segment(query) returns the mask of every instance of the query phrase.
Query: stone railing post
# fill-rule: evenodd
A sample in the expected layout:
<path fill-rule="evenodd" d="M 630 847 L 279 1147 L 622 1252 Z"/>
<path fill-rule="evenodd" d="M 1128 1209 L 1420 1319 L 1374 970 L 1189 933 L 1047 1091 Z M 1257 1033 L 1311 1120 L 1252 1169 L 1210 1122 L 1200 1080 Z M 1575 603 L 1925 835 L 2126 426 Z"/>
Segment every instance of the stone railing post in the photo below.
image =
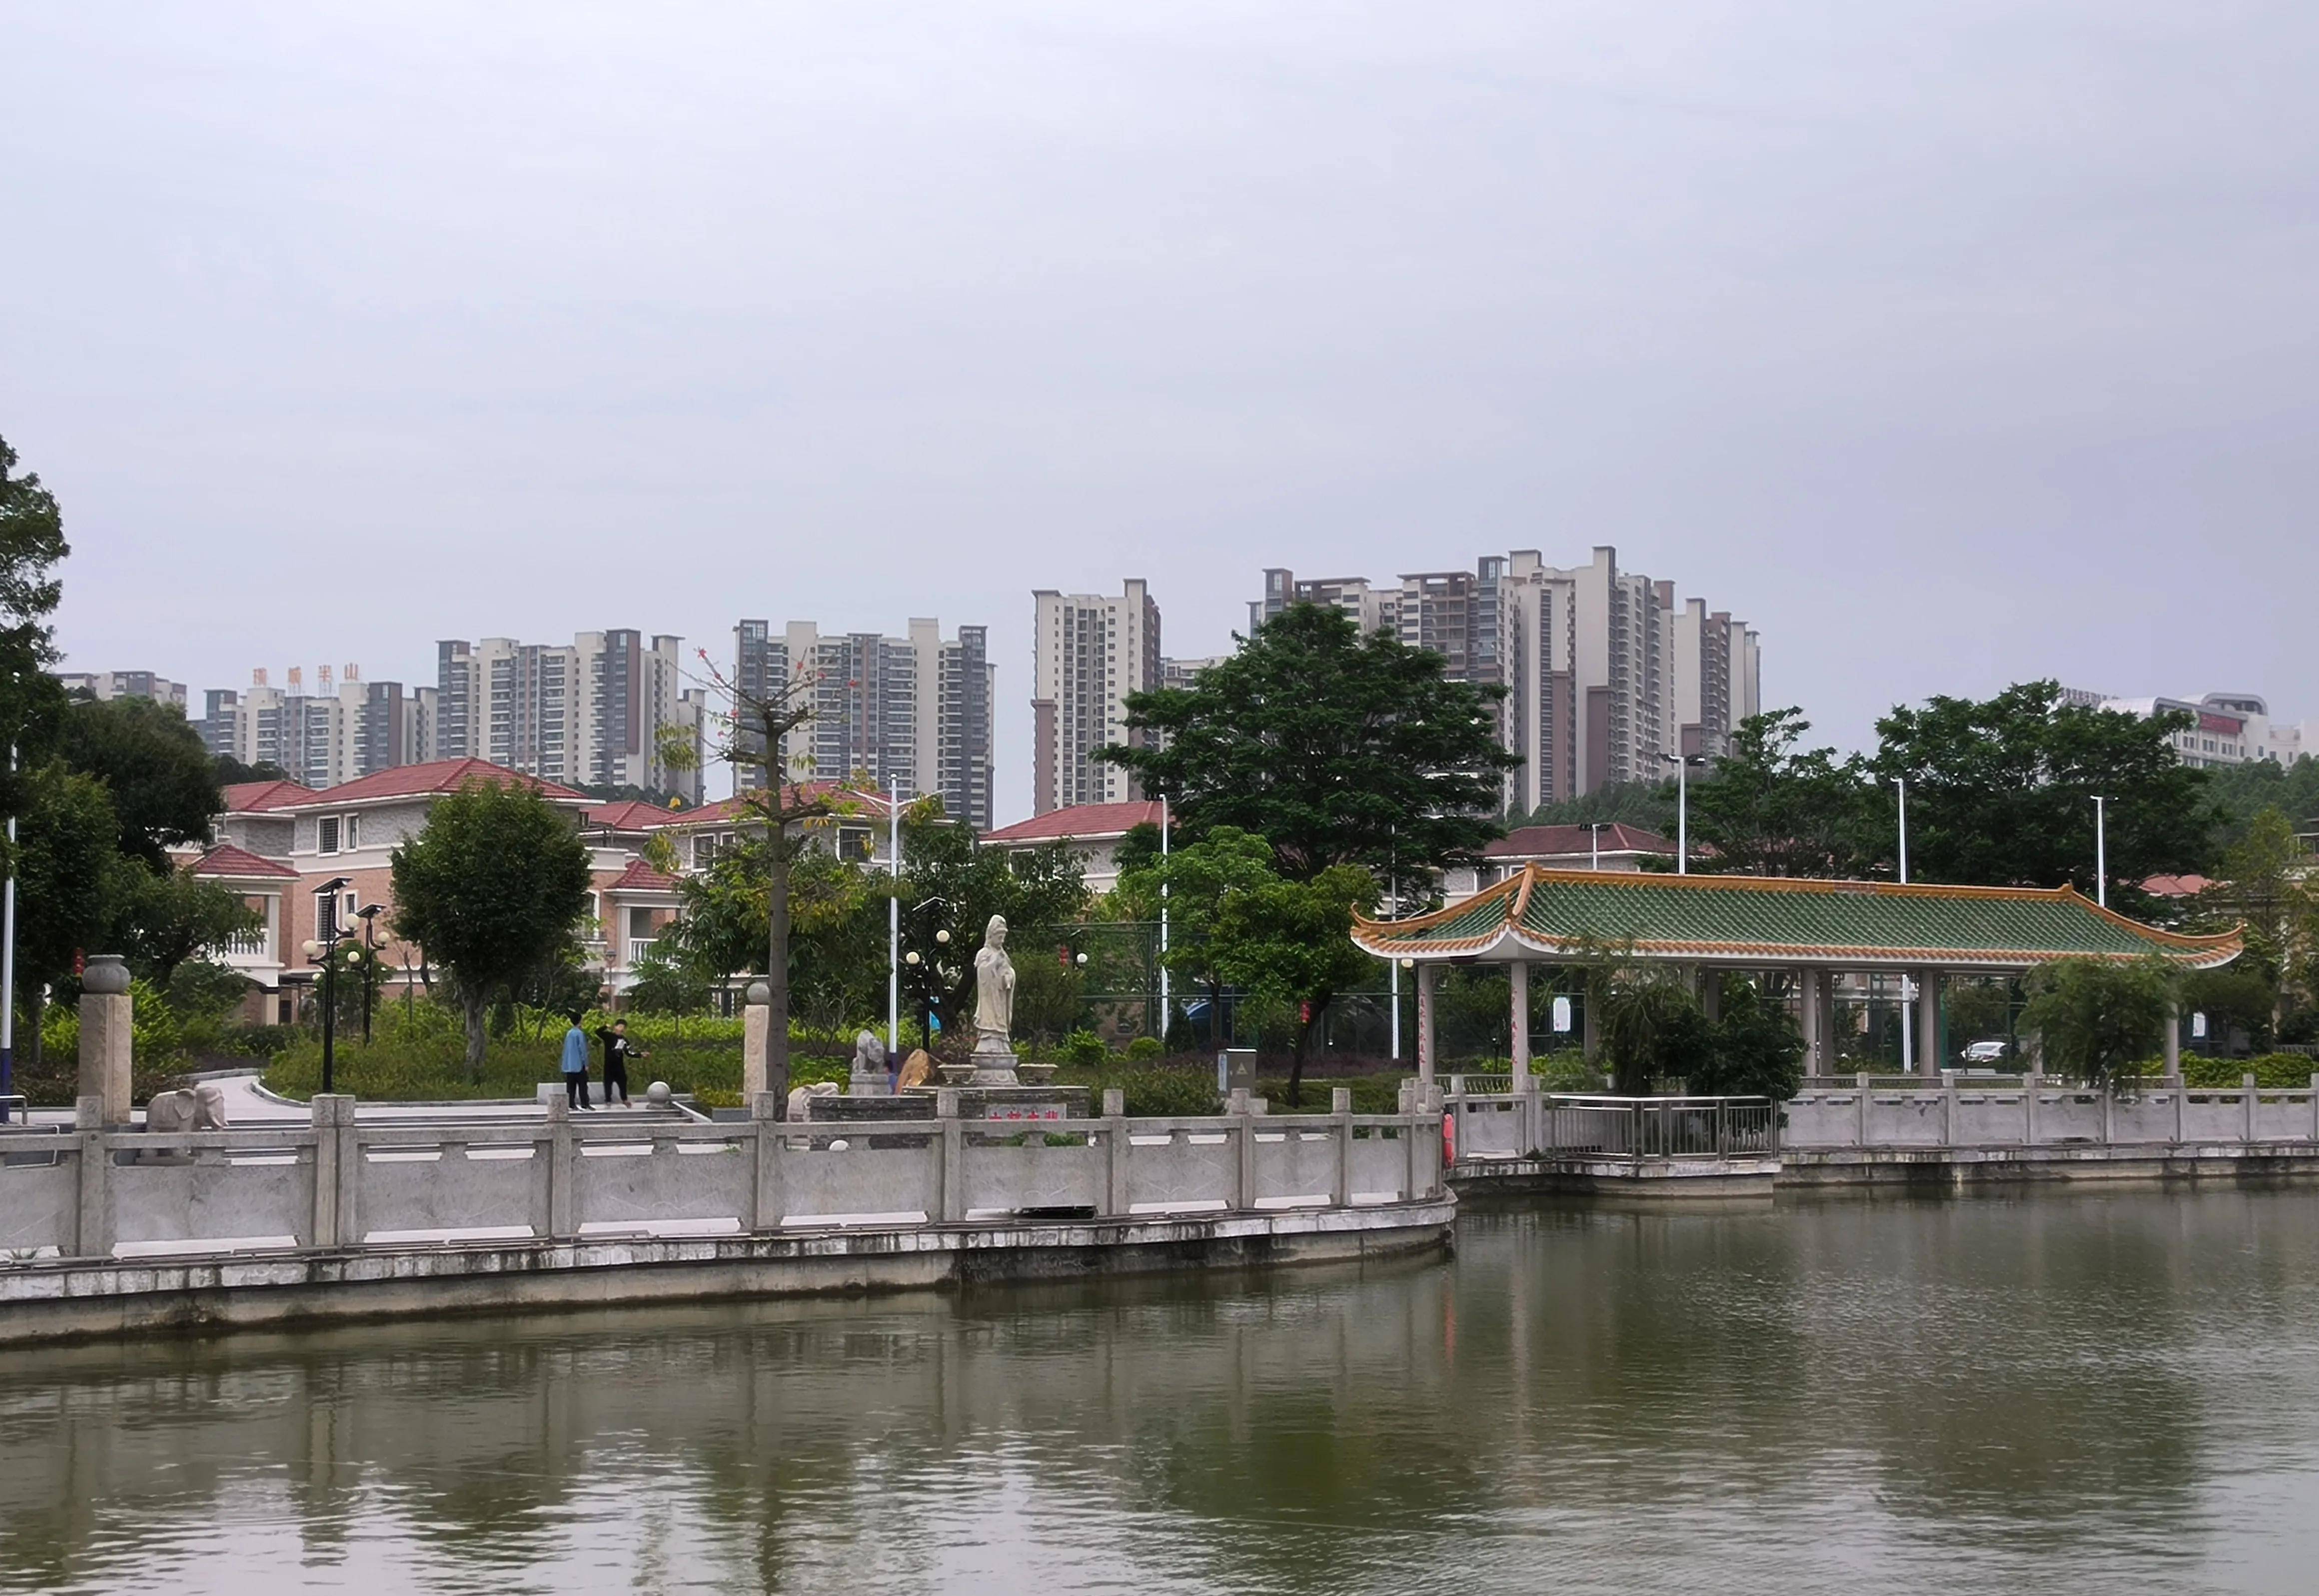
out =
<path fill-rule="evenodd" d="M 1128 1166 L 1131 1152 L 1123 1088 L 1105 1088 L 1102 1100 L 1105 1179 L 1099 1216 L 1125 1217 L 1131 1206 Z"/>
<path fill-rule="evenodd" d="M 2251 1072 L 2242 1073 L 2242 1143 L 2251 1145 L 2257 1139 L 2259 1100 L 2256 1075 Z"/>
<path fill-rule="evenodd" d="M 1872 1105 L 1869 1075 L 1864 1072 L 1855 1073 L 1856 1144 L 1864 1149 L 1872 1144 L 1871 1117 Z"/>
<path fill-rule="evenodd" d="M 361 1240 L 355 1209 L 356 1189 L 361 1165 L 361 1154 L 354 1135 L 355 1097 L 345 1094 L 317 1094 L 309 1104 L 314 1141 L 312 1215 L 307 1244 L 317 1249 L 332 1249 L 354 1246 Z"/>
<path fill-rule="evenodd" d="M 2311 1078 L 2311 1105 L 2313 1118 L 2312 1139 L 2319 1143 L 2319 1073 L 2314 1073 Z"/>
<path fill-rule="evenodd" d="M 1235 1122 L 1233 1134 L 1237 1155 L 1230 1207 L 1234 1213 L 1252 1209 L 1256 1187 L 1255 1165 L 1254 1116 L 1250 1094 L 1246 1088 L 1234 1088 L 1228 1096 L 1227 1113 Z"/>
<path fill-rule="evenodd" d="M 109 1258 L 113 1249 L 108 1189 L 111 1167 L 111 1146 L 104 1126 L 104 1102 L 99 1096 L 83 1096 L 76 1099 L 75 1130 L 77 1143 L 77 1208 L 73 1256 L 86 1258 Z"/>
<path fill-rule="evenodd" d="M 1957 1074 L 1954 1069 L 1944 1068 L 1940 1072 L 1943 1092 L 1942 1146 L 1948 1147 L 1955 1145 L 1958 1103 Z"/>
<path fill-rule="evenodd" d="M 2025 1146 L 2036 1146 L 2038 1140 L 2038 1098 L 2042 1089 L 2042 1074 L 2034 1068 L 2024 1075 Z"/>
<path fill-rule="evenodd" d="M 940 1164 L 938 1177 L 941 1223 L 961 1223 L 965 1218 L 964 1123 L 961 1118 L 959 1095 L 955 1088 L 939 1088 L 935 1094 L 937 1113 L 941 1117 Z"/>
<path fill-rule="evenodd" d="M 546 1167 L 546 1235 L 553 1240 L 572 1240 L 577 1236 L 575 1187 L 578 1156 L 567 1098 L 558 1096 L 548 1099 L 548 1134 Z"/>
<path fill-rule="evenodd" d="M 2187 1088 L 2179 1075 L 2179 1069 L 2170 1083 L 2172 1104 L 2172 1145 L 2179 1147 L 2184 1142 L 2186 1131 L 2186 1103 Z"/>
<path fill-rule="evenodd" d="M 2114 1142 L 2115 1123 L 2114 1118 L 2115 1095 L 2105 1082 L 2099 1089 L 2102 1109 L 2102 1144 L 2107 1146 Z"/>
<path fill-rule="evenodd" d="M 1352 1090 L 1347 1087 L 1332 1087 L 1331 1091 L 1331 1109 L 1336 1156 L 1331 1191 L 1331 1205 L 1340 1209 L 1349 1207 L 1351 1196 L 1351 1174 L 1353 1159 Z"/>
<path fill-rule="evenodd" d="M 783 1105 L 775 1094 L 761 1090 L 749 1096 L 747 1100 L 754 1138 L 754 1173 L 751 1216 L 746 1230 L 761 1232 L 777 1231 L 784 1216 L 782 1181 L 782 1138 L 777 1128 Z"/>
<path fill-rule="evenodd" d="M 131 1123 L 132 1043 L 132 1000 L 129 995 L 130 975 L 122 955 L 98 954 L 86 960 L 83 975 L 83 995 L 79 1002 L 78 1097 L 99 1101 L 102 1123 L 117 1127 Z"/>
<path fill-rule="evenodd" d="M 741 1095 L 744 1101 L 753 1105 L 756 1096 L 768 1089 L 768 1064 L 770 1050 L 770 992 L 765 981 L 752 982 L 744 995 Z"/>

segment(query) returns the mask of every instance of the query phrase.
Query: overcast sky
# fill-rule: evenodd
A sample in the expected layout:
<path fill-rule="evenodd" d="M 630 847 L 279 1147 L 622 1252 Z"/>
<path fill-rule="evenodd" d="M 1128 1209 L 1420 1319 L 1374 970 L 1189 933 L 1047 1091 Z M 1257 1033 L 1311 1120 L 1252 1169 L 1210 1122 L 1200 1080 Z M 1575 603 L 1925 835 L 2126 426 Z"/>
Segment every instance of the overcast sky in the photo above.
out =
<path fill-rule="evenodd" d="M 74 668 L 149 668 L 203 687 L 246 685 L 252 666 L 358 663 L 368 678 L 432 681 L 434 639 L 640 627 L 727 652 L 738 616 L 899 632 L 911 615 L 989 625 L 999 678 L 999 818 L 1028 812 L 1030 591 L 1150 579 L 1174 654 L 1224 650 L 1267 564 L 1384 577 L 1524 546 L 1575 564 L 1594 544 L 1761 628 L 1766 705 L 1800 704 L 1831 741 L 1856 745 L 1892 702 L 2048 674 L 2121 694 L 2253 690 L 2288 717 L 2319 716 L 2314 348 L 2319 298 L 2319 7 L 2212 0 L 1877 0 L 1877 4 L 1036 5 L 73 6 L 0 0 L 0 431 L 62 498 L 73 547 L 59 633 Z"/>

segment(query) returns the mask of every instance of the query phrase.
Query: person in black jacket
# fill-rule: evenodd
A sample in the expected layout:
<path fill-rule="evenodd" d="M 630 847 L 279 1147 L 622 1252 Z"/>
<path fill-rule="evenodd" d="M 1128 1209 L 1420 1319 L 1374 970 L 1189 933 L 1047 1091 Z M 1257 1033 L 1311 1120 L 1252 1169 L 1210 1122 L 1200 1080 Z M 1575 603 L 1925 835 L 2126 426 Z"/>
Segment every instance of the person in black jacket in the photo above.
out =
<path fill-rule="evenodd" d="M 627 1036 L 625 1019 L 618 1019 L 608 1028 L 600 1028 L 595 1032 L 604 1050 L 603 1099 L 607 1107 L 610 1105 L 613 1088 L 618 1086 L 621 1105 L 629 1106 L 627 1069 L 628 1059 L 649 1057 L 645 1051 L 632 1048 Z"/>

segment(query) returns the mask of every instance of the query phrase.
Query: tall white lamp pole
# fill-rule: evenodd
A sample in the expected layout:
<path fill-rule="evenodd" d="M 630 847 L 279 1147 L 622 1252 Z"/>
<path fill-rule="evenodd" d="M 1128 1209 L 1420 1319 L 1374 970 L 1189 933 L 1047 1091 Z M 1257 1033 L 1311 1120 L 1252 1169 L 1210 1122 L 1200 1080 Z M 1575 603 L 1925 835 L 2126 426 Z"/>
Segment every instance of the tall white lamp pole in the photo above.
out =
<path fill-rule="evenodd" d="M 1908 879 L 1905 777 L 1894 777 L 1897 792 L 1899 832 L 1899 879 L 1900 884 L 1908 884 Z"/>
<path fill-rule="evenodd" d="M 1169 972 L 1167 961 L 1169 946 L 1169 885 L 1163 875 L 1160 924 L 1160 1039 L 1164 1048 L 1172 1020 Z M 1169 858 L 1170 848 L 1169 834 L 1170 826 L 1169 799 L 1163 795 L 1160 803 L 1160 852 L 1163 862 Z"/>
<path fill-rule="evenodd" d="M 902 863 L 899 836 L 898 778 L 889 778 L 889 868 L 894 884 L 889 903 L 889 1059 L 898 1054 L 898 994 L 900 960 L 899 940 L 899 874 Z"/>
<path fill-rule="evenodd" d="M 2099 906 L 2107 907 L 2106 818 L 2106 798 L 2096 795 L 2092 800 L 2097 809 L 2097 900 Z"/>

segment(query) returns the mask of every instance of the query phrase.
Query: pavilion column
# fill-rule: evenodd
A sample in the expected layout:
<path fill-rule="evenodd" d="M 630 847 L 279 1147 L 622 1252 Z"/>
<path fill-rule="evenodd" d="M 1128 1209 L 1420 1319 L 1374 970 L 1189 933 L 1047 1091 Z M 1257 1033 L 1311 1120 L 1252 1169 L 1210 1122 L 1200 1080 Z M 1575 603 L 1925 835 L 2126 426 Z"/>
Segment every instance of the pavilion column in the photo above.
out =
<path fill-rule="evenodd" d="M 2177 999 L 2170 996 L 2166 1002 L 2162 1040 L 2162 1053 L 2164 1072 L 2169 1084 L 2179 1084 L 2181 1077 L 2180 1050 L 2180 1025 L 2179 1006 Z"/>
<path fill-rule="evenodd" d="M 1807 967 L 1800 972 L 1799 1021 L 1805 1044 L 1806 1073 L 1812 1076 L 1824 1076 L 1829 1073 L 1828 1060 L 1825 1055 L 1827 1038 L 1822 1005 L 1824 974 L 1818 967 Z"/>
<path fill-rule="evenodd" d="M 1529 1072 L 1531 1054 L 1530 1032 L 1529 967 L 1529 962 L 1518 960 L 1509 966 L 1512 1089 L 1519 1092 Z"/>
<path fill-rule="evenodd" d="M 1918 972 L 1916 978 L 1918 992 L 1915 1018 L 1917 1026 L 1916 1050 L 1920 1075 L 1936 1078 L 1946 1061 L 1941 1057 L 1940 1018 L 1942 994 L 1942 975 L 1938 969 L 1928 969 Z"/>
<path fill-rule="evenodd" d="M 1429 1094 L 1434 1084 L 1436 1065 L 1435 994 L 1439 969 L 1432 962 L 1421 962 L 1416 966 L 1418 1079 L 1421 1088 Z"/>
<path fill-rule="evenodd" d="M 1705 1017 L 1711 1021 L 1719 1020 L 1723 976 L 1720 970 L 1712 967 L 1694 966 L 1693 981 L 1695 992 Z"/>

